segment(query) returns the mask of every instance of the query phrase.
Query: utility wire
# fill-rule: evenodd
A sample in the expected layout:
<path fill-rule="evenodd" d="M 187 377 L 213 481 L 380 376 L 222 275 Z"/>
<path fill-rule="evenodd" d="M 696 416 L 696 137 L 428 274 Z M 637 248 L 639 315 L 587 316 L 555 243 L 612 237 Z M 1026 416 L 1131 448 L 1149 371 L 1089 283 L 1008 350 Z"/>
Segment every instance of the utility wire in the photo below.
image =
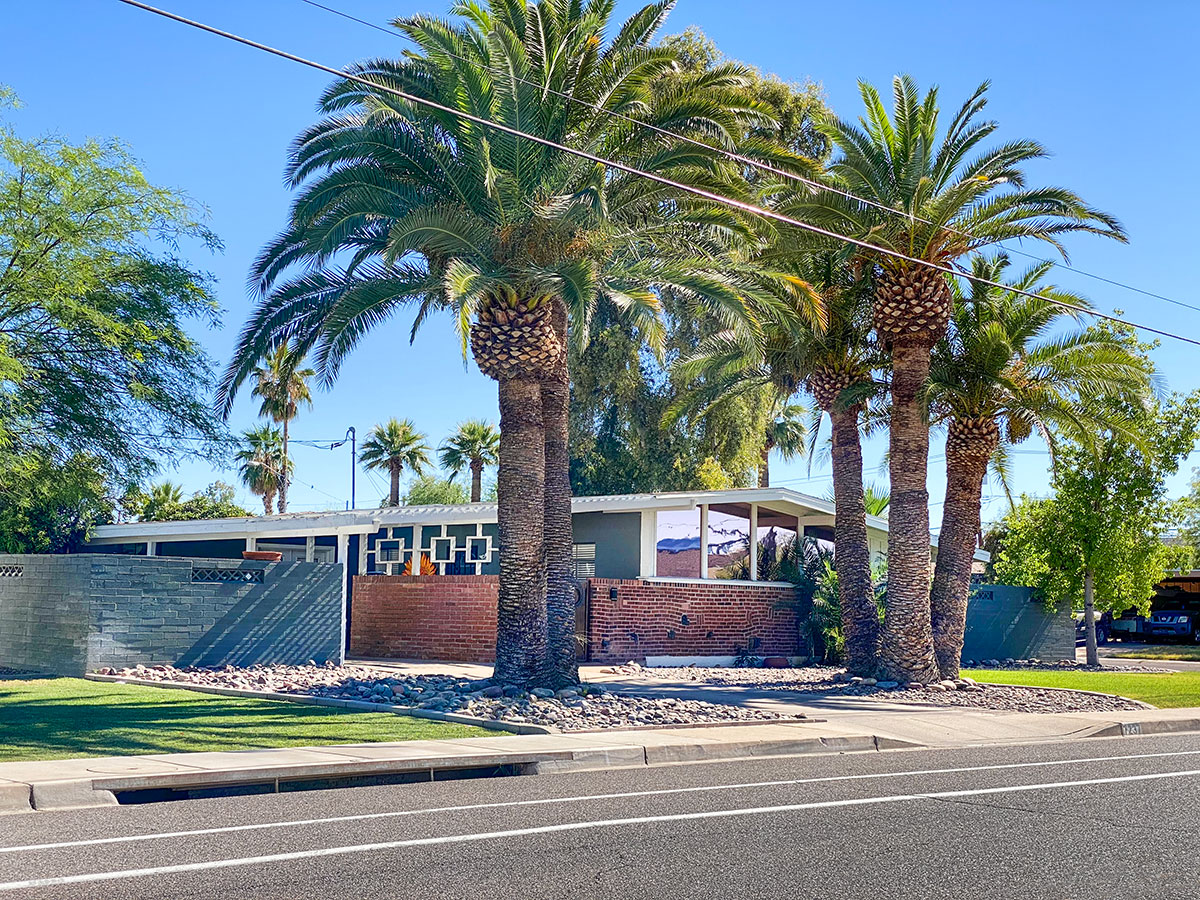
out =
<path fill-rule="evenodd" d="M 852 200 L 922 224 L 938 227 L 958 236 L 975 239 L 975 235 L 947 225 L 937 226 L 934 222 L 822 182 L 779 168 L 725 148 L 642 121 L 628 115 L 614 111 L 507 72 L 511 79 L 603 114 L 635 125 L 664 136 L 669 136 L 690 145 L 713 150 L 734 161 L 817 189 L 831 192 Z M 1050 259 L 1013 247 L 1004 247 L 1007 251 L 1041 263 L 1048 263 L 1065 270 L 1120 288 L 1198 312 L 1200 307 L 1167 296 L 1077 268 L 1067 263 Z M 303 3 L 402 40 L 410 40 L 407 35 L 312 0 L 299 0 Z M 475 62 L 441 47 L 438 54 L 469 64 Z"/>
<path fill-rule="evenodd" d="M 135 0 L 119 0 L 125 4 L 346 80 L 361 84 L 376 91 L 392 94 L 412 104 L 439 111 L 472 123 L 558 150 L 603 166 L 667 186 L 681 192 L 791 226 L 876 253 L 957 277 L 966 275 L 951 267 L 925 260 L 831 231 L 754 204 L 733 199 L 705 189 L 696 187 L 579 149 L 570 147 L 540 136 L 432 101 L 258 42 Z M 973 277 L 972 281 L 1097 318 L 1126 325 L 1146 332 L 1200 346 L 1200 340 L 1159 329 L 989 280 Z"/>

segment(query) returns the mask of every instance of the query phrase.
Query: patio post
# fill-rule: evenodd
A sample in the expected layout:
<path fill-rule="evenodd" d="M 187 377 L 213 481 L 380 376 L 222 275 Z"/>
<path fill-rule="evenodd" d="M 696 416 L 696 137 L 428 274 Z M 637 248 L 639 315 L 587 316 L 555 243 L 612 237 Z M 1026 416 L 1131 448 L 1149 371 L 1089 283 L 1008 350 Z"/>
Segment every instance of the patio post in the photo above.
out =
<path fill-rule="evenodd" d="M 749 514 L 749 561 L 750 581 L 758 581 L 759 548 L 758 543 L 758 507 L 757 503 L 751 503 Z"/>
<path fill-rule="evenodd" d="M 707 579 L 709 576 L 708 565 L 708 543 L 709 529 L 708 520 L 709 508 L 708 504 L 700 504 L 700 579 Z"/>

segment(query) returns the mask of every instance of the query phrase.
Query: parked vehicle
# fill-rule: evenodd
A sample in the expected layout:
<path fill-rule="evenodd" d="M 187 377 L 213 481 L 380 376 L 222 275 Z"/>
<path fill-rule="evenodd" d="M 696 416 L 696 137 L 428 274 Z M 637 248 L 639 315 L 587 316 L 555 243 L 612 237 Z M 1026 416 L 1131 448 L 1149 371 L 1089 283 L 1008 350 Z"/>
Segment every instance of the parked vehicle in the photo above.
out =
<path fill-rule="evenodd" d="M 1128 612 L 1112 620 L 1111 627 L 1111 639 L 1121 641 L 1144 641 L 1147 635 L 1146 617 Z"/>
<path fill-rule="evenodd" d="M 1098 645 L 1106 644 L 1112 635 L 1113 619 L 1110 612 L 1106 611 L 1095 617 L 1096 640 Z M 1076 615 L 1076 632 L 1077 642 L 1086 642 L 1085 614 L 1079 611 Z"/>
<path fill-rule="evenodd" d="M 1147 626 L 1147 638 L 1151 640 L 1190 642 L 1200 642 L 1200 630 L 1196 629 L 1200 621 L 1200 617 L 1193 611 L 1182 609 L 1165 609 L 1152 611 Z"/>

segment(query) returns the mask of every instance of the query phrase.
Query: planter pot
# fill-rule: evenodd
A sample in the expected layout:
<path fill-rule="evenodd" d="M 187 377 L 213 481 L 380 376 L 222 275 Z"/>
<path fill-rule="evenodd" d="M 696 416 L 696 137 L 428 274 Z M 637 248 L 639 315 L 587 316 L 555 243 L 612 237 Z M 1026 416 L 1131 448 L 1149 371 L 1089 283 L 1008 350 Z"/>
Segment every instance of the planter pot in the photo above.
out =
<path fill-rule="evenodd" d="M 270 562 L 280 562 L 282 559 L 282 553 L 278 551 L 242 551 L 242 558 L 245 560 L 261 561 Z"/>

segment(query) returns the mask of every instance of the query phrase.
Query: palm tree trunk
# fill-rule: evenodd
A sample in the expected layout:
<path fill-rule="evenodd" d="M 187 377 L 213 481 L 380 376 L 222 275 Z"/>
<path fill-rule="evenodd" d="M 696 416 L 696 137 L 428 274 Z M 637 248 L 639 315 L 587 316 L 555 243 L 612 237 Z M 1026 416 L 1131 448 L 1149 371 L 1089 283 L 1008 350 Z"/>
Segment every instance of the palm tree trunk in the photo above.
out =
<path fill-rule="evenodd" d="M 274 510 L 274 499 L 275 497 L 274 492 L 268 492 L 263 495 L 264 514 L 268 516 L 272 515 Z"/>
<path fill-rule="evenodd" d="M 400 465 L 394 460 L 389 463 L 390 484 L 389 497 L 389 506 L 395 507 L 399 505 L 400 501 L 400 480 L 401 472 Z"/>
<path fill-rule="evenodd" d="M 547 633 L 543 538 L 545 459 L 541 393 L 539 382 L 526 377 L 506 378 L 499 381 L 500 426 L 501 430 L 498 473 L 499 589 L 494 678 L 498 683 L 526 685 L 542 674 L 545 663 Z"/>
<path fill-rule="evenodd" d="M 872 581 L 863 484 L 863 467 L 858 407 L 840 409 L 835 405 L 828 410 L 832 425 L 832 461 L 835 507 L 835 568 L 837 573 L 847 668 L 853 674 L 870 675 L 876 667 L 879 621 Z"/>
<path fill-rule="evenodd" d="M 958 678 L 964 638 L 967 606 L 970 592 L 972 562 L 981 522 L 981 505 L 982 487 L 990 457 L 996 442 L 986 439 L 967 443 L 958 438 L 953 422 L 946 455 L 947 488 L 931 593 L 931 626 L 938 668 L 942 679 Z"/>
<path fill-rule="evenodd" d="M 289 420 L 284 418 L 282 424 L 282 470 L 279 477 L 278 506 L 280 514 L 287 513 L 288 490 L 289 484 L 288 459 L 289 429 Z"/>
<path fill-rule="evenodd" d="M 470 465 L 472 480 L 470 498 L 473 503 L 480 502 L 482 490 L 482 480 L 483 464 L 481 460 L 476 459 L 472 459 Z"/>
<path fill-rule="evenodd" d="M 771 448 L 769 442 L 765 442 L 761 451 L 760 462 L 758 470 L 758 488 L 766 488 L 770 486 L 769 459 Z"/>
<path fill-rule="evenodd" d="M 891 680 L 930 683 L 939 677 L 934 655 L 930 616 L 930 535 L 927 484 L 929 428 L 918 396 L 929 374 L 931 348 L 926 340 L 899 337 L 894 340 L 892 356 L 892 403 L 890 427 L 890 487 L 887 605 L 880 646 L 880 662 L 883 673 Z"/>
<path fill-rule="evenodd" d="M 563 350 L 552 374 L 541 384 L 541 399 L 545 439 L 544 443 L 545 463 L 544 531 L 546 570 L 547 634 L 547 682 L 556 688 L 579 682 L 576 642 L 576 582 L 573 564 L 573 537 L 568 439 L 570 383 L 567 353 L 567 323 L 565 306 L 556 298 L 552 308 L 552 323 Z"/>

